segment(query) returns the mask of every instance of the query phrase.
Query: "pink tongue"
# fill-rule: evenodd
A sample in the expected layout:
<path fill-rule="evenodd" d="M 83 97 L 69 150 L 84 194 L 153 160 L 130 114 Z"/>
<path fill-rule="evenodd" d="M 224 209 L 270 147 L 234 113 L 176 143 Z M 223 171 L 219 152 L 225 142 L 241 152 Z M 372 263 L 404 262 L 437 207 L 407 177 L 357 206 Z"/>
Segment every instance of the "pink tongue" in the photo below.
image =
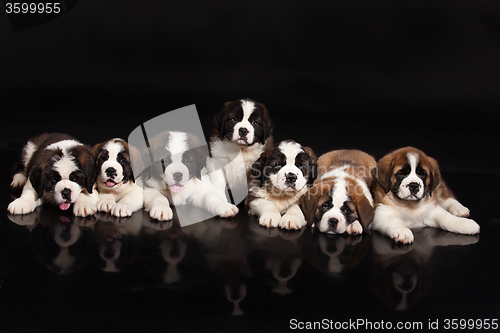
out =
<path fill-rule="evenodd" d="M 114 181 L 108 180 L 105 184 L 109 187 L 113 187 L 116 183 Z"/>
<path fill-rule="evenodd" d="M 71 205 L 71 203 L 65 202 L 63 204 L 62 202 L 59 206 L 60 209 L 63 210 L 67 210 Z"/>
<path fill-rule="evenodd" d="M 179 192 L 182 188 L 182 186 L 176 185 L 172 185 L 174 186 L 170 186 L 170 190 L 173 192 Z"/>

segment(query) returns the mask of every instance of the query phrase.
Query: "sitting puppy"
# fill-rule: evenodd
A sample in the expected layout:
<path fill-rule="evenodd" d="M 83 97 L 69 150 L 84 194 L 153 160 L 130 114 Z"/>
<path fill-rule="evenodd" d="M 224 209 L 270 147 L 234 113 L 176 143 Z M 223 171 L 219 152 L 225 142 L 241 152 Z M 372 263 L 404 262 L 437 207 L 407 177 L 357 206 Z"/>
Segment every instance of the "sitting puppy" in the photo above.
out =
<path fill-rule="evenodd" d="M 131 216 L 133 212 L 137 211 L 143 207 L 143 188 L 135 183 L 130 160 L 130 153 L 138 150 L 130 146 L 126 142 L 121 139 L 115 138 L 96 145 L 93 147 L 92 151 L 98 172 L 97 182 L 96 183 L 99 194 L 99 201 L 97 204 L 97 210 L 105 212 L 110 212 L 113 216 L 122 217 Z"/>
<path fill-rule="evenodd" d="M 234 201 L 243 201 L 248 191 L 247 179 L 251 171 L 251 166 L 260 156 L 263 151 L 273 143 L 272 131 L 274 127 L 265 105 L 249 99 L 244 99 L 235 101 L 226 102 L 214 119 L 214 127 L 210 142 L 211 157 L 207 163 L 207 169 L 210 179 L 222 197 L 226 199 L 226 185 L 231 190 Z"/>
<path fill-rule="evenodd" d="M 376 162 L 373 157 L 361 151 L 355 150 L 338 150 L 321 155 L 318 162 L 320 173 L 313 186 L 301 199 L 300 204 L 309 226 L 316 227 L 321 233 L 340 234 L 346 232 L 350 234 L 361 234 L 367 227 L 373 217 L 374 209 L 372 196 L 370 190 L 373 180 L 371 172 L 376 166 Z"/>
<path fill-rule="evenodd" d="M 461 234 L 477 234 L 480 230 L 479 225 L 472 220 L 466 218 L 469 214 L 469 210 L 458 202 L 451 191 L 442 179 L 437 161 L 418 149 L 407 147 L 395 151 L 382 158 L 378 163 L 377 167 L 378 175 L 374 174 L 377 180 L 374 184 L 373 192 L 376 210 L 370 228 L 381 232 L 396 241 L 407 244 L 413 242 L 414 238 L 413 234 L 409 228 L 414 228 L 430 226 Z"/>
<path fill-rule="evenodd" d="M 67 210 L 74 202 L 73 213 L 77 216 L 87 216 L 95 213 L 98 194 L 93 189 L 96 177 L 96 172 L 93 158 L 89 147 L 79 142 L 69 135 L 56 133 L 50 134 L 45 133 L 29 140 L 23 149 L 20 160 L 15 167 L 15 174 L 10 187 L 15 191 L 22 188 L 22 195 L 9 204 L 8 211 L 12 214 L 27 214 L 32 212 L 40 205 L 47 202 L 58 205 L 61 210 Z"/>
<path fill-rule="evenodd" d="M 238 211 L 237 207 L 224 201 L 210 182 L 203 182 L 199 179 L 207 157 L 200 147 L 198 138 L 193 135 L 184 132 L 166 131 L 157 135 L 149 141 L 150 148 L 143 155 L 144 162 L 152 156 L 155 162 L 143 172 L 144 194 L 144 209 L 150 213 L 150 217 L 159 221 L 172 220 L 173 212 L 170 207 L 170 203 L 176 206 L 189 204 L 202 208 L 215 215 L 222 217 L 230 217 L 236 215 Z"/>
<path fill-rule="evenodd" d="M 299 229 L 307 224 L 298 205 L 300 197 L 305 194 L 316 178 L 318 172 L 317 159 L 311 148 L 302 146 L 293 140 L 285 140 L 268 148 L 252 166 L 252 179 L 246 203 L 249 209 L 249 214 L 257 215 L 259 219 L 259 224 L 266 227 L 280 227 L 286 229 Z"/>

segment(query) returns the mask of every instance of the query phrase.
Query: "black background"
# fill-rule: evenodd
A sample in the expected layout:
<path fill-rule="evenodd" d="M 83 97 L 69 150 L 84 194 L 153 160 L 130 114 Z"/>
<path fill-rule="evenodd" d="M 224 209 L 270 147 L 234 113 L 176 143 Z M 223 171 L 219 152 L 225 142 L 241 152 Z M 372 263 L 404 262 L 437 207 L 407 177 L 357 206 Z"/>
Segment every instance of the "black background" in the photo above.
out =
<path fill-rule="evenodd" d="M 129 133 L 142 123 L 160 114 L 195 103 L 206 135 L 210 132 L 212 118 L 225 101 L 249 97 L 266 104 L 274 121 L 276 141 L 290 138 L 313 148 L 319 155 L 333 149 L 350 148 L 362 149 L 378 158 L 396 148 L 413 144 L 439 160 L 445 178 L 482 227 L 481 243 L 476 247 L 442 248 L 430 267 L 435 280 L 424 307 L 410 313 L 403 318 L 424 320 L 453 315 L 463 318 L 498 315 L 498 227 L 500 213 L 498 207 L 499 163 L 497 118 L 500 107 L 500 1 L 397 1 L 348 0 L 322 1 L 126 1 L 84 0 L 60 17 L 41 25 L 14 33 L 5 14 L 0 12 L 0 82 L 2 119 L 0 123 L 0 146 L 4 155 L 2 162 L 2 207 L 8 205 L 9 170 L 27 139 L 43 132 L 65 132 L 91 145 L 115 137 L 127 138 Z M 67 316 L 58 323 L 76 322 L 83 328 L 92 312 L 92 299 L 81 300 L 82 295 L 107 292 L 108 286 L 115 286 L 115 291 L 106 302 L 113 319 L 98 313 L 100 327 L 116 328 L 111 322 L 123 312 L 115 305 L 122 302 L 120 290 L 134 287 L 122 275 L 121 280 L 106 278 L 97 286 L 90 281 L 94 276 L 78 276 L 73 280 L 49 280 L 37 285 L 31 277 L 17 278 L 15 263 L 2 278 L 7 281 L 17 281 L 9 291 L 10 299 L 33 294 L 37 304 L 45 304 L 62 312 Z M 322 274 L 303 275 L 302 283 L 310 285 L 308 279 L 317 278 L 318 284 L 311 283 L 313 294 L 298 295 L 305 304 L 317 304 L 304 314 L 305 319 L 322 319 L 322 313 L 311 313 L 321 308 L 315 301 L 336 304 L 344 319 L 364 316 L 373 310 L 372 319 L 401 318 L 397 313 L 372 308 L 372 298 L 355 289 L 357 283 L 366 284 L 365 276 L 350 273 L 352 290 L 343 290 L 339 300 L 351 299 L 350 304 L 335 303 L 338 281 L 331 285 Z M 287 327 L 289 316 L 279 310 L 283 299 L 253 298 L 255 315 L 236 323 L 250 326 L 256 319 L 264 330 Z M 143 316 L 158 320 L 167 301 L 152 295 L 133 293 L 125 303 L 128 322 L 134 327 L 158 328 L 155 323 L 133 316 L 136 306 L 150 309 Z M 3 245 L 2 263 L 7 262 L 6 253 L 29 257 L 30 249 L 10 247 L 27 241 L 25 235 L 19 240 L 12 238 L 19 230 L 7 220 L 2 225 L 2 241 L 9 239 L 9 249 Z M 235 319 L 219 318 L 209 298 L 217 291 L 213 291 L 194 307 L 216 330 L 235 323 Z M 261 320 L 259 301 L 269 310 L 275 305 L 281 320 L 277 326 L 266 316 Z M 67 304 L 81 313 L 68 315 L 62 308 Z M 193 320 L 194 330 L 207 329 L 202 322 Z M 462 294 L 440 294 L 444 290 L 463 290 Z M 26 326 L 37 328 L 36 321 L 45 319 L 37 318 Z M 24 270 L 39 274 L 43 267 Z M 482 266 L 490 255 L 492 267 Z M 183 295 L 173 293 L 175 302 L 183 299 Z M 183 317 L 172 303 L 168 308 Z M 22 321 L 11 318 L 12 328 Z M 74 282 L 81 283 L 83 289 L 74 289 Z M 148 297 L 163 305 L 148 303 Z M 360 299 L 371 305 L 358 306 Z"/>

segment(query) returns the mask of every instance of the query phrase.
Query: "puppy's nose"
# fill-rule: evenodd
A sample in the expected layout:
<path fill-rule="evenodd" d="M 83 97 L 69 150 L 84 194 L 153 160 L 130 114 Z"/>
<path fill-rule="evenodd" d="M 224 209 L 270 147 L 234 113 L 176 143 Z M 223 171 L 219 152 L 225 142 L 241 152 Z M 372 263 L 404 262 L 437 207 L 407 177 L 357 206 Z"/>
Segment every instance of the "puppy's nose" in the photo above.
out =
<path fill-rule="evenodd" d="M 329 225 L 333 228 L 336 228 L 339 222 L 339 220 L 335 218 L 330 218 L 328 221 Z"/>
<path fill-rule="evenodd" d="M 239 129 L 239 133 L 240 137 L 245 137 L 249 132 L 247 128 L 242 127 Z"/>
<path fill-rule="evenodd" d="M 180 172 L 175 172 L 173 175 L 173 177 L 176 182 L 180 182 L 182 180 L 183 176 L 184 175 Z"/>
<path fill-rule="evenodd" d="M 287 174 L 286 175 L 286 180 L 284 180 L 288 183 L 295 183 L 297 179 L 297 175 L 293 173 L 289 173 Z"/>
<path fill-rule="evenodd" d="M 106 175 L 110 178 L 114 178 L 117 174 L 116 170 L 114 168 L 110 167 L 108 167 L 105 171 Z"/>
<path fill-rule="evenodd" d="M 420 184 L 416 182 L 412 182 L 408 184 L 408 187 L 410 191 L 410 193 L 415 194 L 419 191 L 420 187 Z"/>
<path fill-rule="evenodd" d="M 61 194 L 62 198 L 66 200 L 70 200 L 71 198 L 71 190 L 67 188 L 64 188 L 61 192 Z"/>

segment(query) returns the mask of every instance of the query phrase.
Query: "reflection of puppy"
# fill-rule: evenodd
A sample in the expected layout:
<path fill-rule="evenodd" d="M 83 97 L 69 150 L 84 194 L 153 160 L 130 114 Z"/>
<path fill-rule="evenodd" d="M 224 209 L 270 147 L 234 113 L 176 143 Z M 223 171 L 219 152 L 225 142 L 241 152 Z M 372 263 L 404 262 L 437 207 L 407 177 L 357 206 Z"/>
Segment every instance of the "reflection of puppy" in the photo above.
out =
<path fill-rule="evenodd" d="M 273 125 L 264 104 L 248 99 L 243 99 L 235 101 L 226 102 L 214 119 L 214 127 L 213 134 L 210 140 L 211 158 L 207 164 L 207 168 L 210 175 L 210 179 L 222 197 L 226 199 L 226 178 L 234 199 L 246 196 L 247 192 L 247 178 L 251 170 L 252 165 L 266 148 L 273 143 Z M 222 172 L 222 167 L 225 172 L 225 178 Z"/>
<path fill-rule="evenodd" d="M 374 189 L 374 197 L 376 208 L 371 228 L 379 231 L 393 239 L 394 241 L 408 244 L 413 242 L 414 237 L 410 229 L 427 226 L 439 228 L 449 231 L 464 234 L 477 234 L 480 230 L 479 225 L 472 220 L 464 218 L 469 215 L 469 210 L 458 202 L 451 191 L 442 179 L 437 162 L 418 149 L 407 147 L 395 151 L 382 158 L 378 163 L 378 174 Z"/>
<path fill-rule="evenodd" d="M 309 147 L 303 147 L 299 144 L 291 140 L 285 140 L 268 148 L 254 164 L 252 168 L 252 180 L 249 194 L 246 202 L 249 208 L 249 213 L 258 216 L 260 225 L 268 227 L 279 227 L 287 229 L 299 229 L 307 224 L 298 205 L 299 199 L 313 183 L 317 175 L 316 156 Z"/>
<path fill-rule="evenodd" d="M 124 141 L 120 139 L 113 139 L 99 144 L 95 145 L 92 151 L 97 165 L 98 177 L 96 182 L 99 193 L 99 201 L 96 208 L 100 211 L 109 212 L 113 215 L 119 217 L 129 216 L 136 211 L 143 207 L 143 188 L 135 184 L 130 161 L 130 154 L 135 148 L 131 147 Z"/>
<path fill-rule="evenodd" d="M 324 154 L 318 160 L 320 175 L 316 180 L 313 186 L 301 199 L 300 205 L 306 217 L 308 223 L 322 232 L 336 234 L 346 233 L 350 234 L 360 234 L 366 229 L 372 218 L 374 210 L 372 197 L 370 191 L 373 179 L 370 171 L 376 167 L 376 161 L 372 156 L 357 150 L 339 150 Z"/>
<path fill-rule="evenodd" d="M 22 187 L 22 194 L 8 206 L 8 211 L 12 214 L 29 214 L 38 206 L 46 202 L 58 205 L 61 210 L 67 210 L 74 202 L 73 213 L 78 216 L 87 216 L 96 212 L 97 193 L 93 192 L 93 188 L 96 177 L 94 161 L 89 147 L 77 141 L 69 135 L 55 133 L 53 134 L 43 134 L 37 137 L 30 139 L 24 148 L 19 162 L 16 166 L 15 173 L 11 186 L 14 189 Z"/>
<path fill-rule="evenodd" d="M 199 140 L 193 135 L 182 132 L 172 132 L 166 131 L 159 134 L 149 141 L 150 145 L 150 152 L 145 152 L 145 154 L 151 153 L 155 163 L 149 167 L 143 175 L 144 188 L 144 207 L 150 214 L 152 218 L 162 221 L 172 219 L 173 213 L 170 203 L 176 206 L 190 204 L 204 209 L 215 215 L 222 217 L 234 216 L 238 211 L 237 207 L 224 201 L 210 182 L 203 182 L 198 178 L 201 178 L 201 170 L 204 166 L 207 156 L 200 147 Z"/>

